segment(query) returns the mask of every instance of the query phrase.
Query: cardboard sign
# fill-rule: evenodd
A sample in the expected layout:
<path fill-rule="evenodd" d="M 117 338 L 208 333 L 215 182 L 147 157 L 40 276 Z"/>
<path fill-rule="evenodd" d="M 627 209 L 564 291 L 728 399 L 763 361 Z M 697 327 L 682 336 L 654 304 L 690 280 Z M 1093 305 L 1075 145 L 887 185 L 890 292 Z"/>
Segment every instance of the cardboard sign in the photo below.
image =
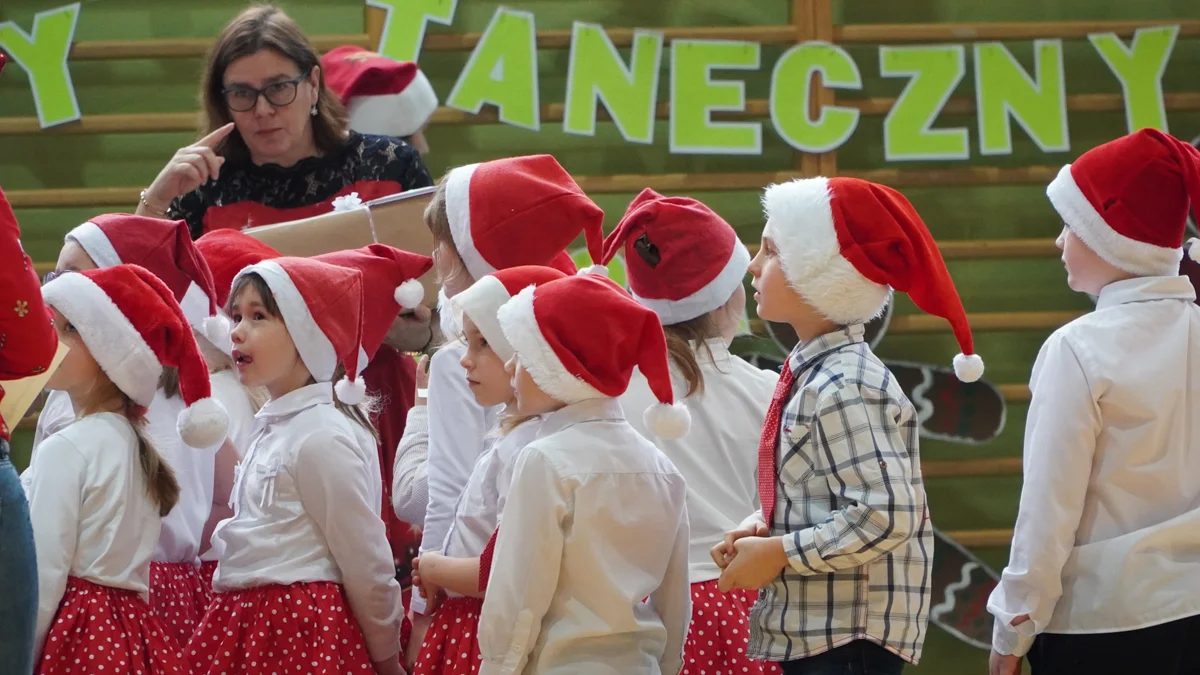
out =
<path fill-rule="evenodd" d="M 45 385 L 53 373 L 59 366 L 69 351 L 68 347 L 63 343 L 59 341 L 57 350 L 49 367 L 39 374 L 17 380 L 0 383 L 0 387 L 4 392 L 3 398 L 0 402 L 0 418 L 6 421 L 10 428 L 15 429 L 18 423 L 23 419 L 42 392 Z"/>
<path fill-rule="evenodd" d="M 437 188 L 431 187 L 412 190 L 370 201 L 357 208 L 289 222 L 247 229 L 246 233 L 269 245 L 285 255 L 305 257 L 366 246 L 373 243 L 381 243 L 403 250 L 424 255 L 432 255 L 434 239 L 423 219 L 424 211 Z M 425 304 L 431 308 L 436 306 L 437 296 L 436 272 L 432 270 L 420 279 L 425 288 Z"/>

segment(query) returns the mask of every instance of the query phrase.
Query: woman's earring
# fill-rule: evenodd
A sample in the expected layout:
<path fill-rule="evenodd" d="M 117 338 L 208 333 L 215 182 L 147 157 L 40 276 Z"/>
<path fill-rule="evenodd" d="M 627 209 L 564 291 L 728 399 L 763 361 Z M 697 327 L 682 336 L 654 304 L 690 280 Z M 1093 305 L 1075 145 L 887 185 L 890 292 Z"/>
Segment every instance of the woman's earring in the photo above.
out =
<path fill-rule="evenodd" d="M 316 103 L 314 103 L 310 111 L 311 116 L 315 116 L 314 117 L 318 115 L 318 108 Z"/>

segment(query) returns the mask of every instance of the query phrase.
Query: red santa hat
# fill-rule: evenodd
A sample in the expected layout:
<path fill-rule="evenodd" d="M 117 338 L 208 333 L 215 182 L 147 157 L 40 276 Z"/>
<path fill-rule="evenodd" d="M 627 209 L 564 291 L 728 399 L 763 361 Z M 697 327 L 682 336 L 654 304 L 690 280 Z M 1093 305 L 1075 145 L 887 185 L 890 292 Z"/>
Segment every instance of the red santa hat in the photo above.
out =
<path fill-rule="evenodd" d="M 428 80 L 415 63 L 396 61 L 360 47 L 349 45 L 330 50 L 321 58 L 326 83 L 347 108 L 350 128 L 360 133 L 402 137 L 408 137 L 422 130 L 438 107 L 437 96 Z"/>
<path fill-rule="evenodd" d="M 77 330 L 92 356 L 116 386 L 139 406 L 148 407 L 154 398 L 164 366 L 178 368 L 180 393 L 187 407 L 178 417 L 177 426 L 181 439 L 192 448 L 207 448 L 222 442 L 226 435 L 228 420 L 226 410 L 211 394 L 208 368 L 200 354 L 190 326 L 171 290 L 155 275 L 140 266 L 128 264 L 58 276 L 42 288 L 46 302 L 58 310 Z"/>
<path fill-rule="evenodd" d="M 567 277 L 562 270 L 541 266 L 519 266 L 498 271 L 482 277 L 468 289 L 452 297 L 449 301 L 457 309 L 470 318 L 500 358 L 506 362 L 513 356 L 514 350 L 505 337 L 498 318 L 499 309 L 523 289 Z"/>
<path fill-rule="evenodd" d="M 626 391 L 634 368 L 639 369 L 659 402 L 644 411 L 645 426 L 660 438 L 671 439 L 685 436 L 690 427 L 690 415 L 685 405 L 674 401 L 665 337 L 660 321 L 655 313 L 639 304 L 614 282 L 600 275 L 586 274 L 573 276 L 522 290 L 499 310 L 498 319 L 503 332 L 525 368 L 541 390 L 558 401 L 569 404 L 591 399 L 620 396 Z"/>
<path fill-rule="evenodd" d="M 424 300 L 424 287 L 418 279 L 426 274 L 433 266 L 433 260 L 429 257 L 408 252 L 382 244 L 372 244 L 362 248 L 317 255 L 314 259 L 330 264 L 359 270 L 363 276 L 366 313 L 363 318 L 363 348 L 368 361 L 374 357 L 400 311 L 414 308 Z M 368 364 L 364 361 L 358 365 L 363 368 Z"/>
<path fill-rule="evenodd" d="M 602 262 L 607 265 L 620 249 L 624 249 L 628 284 L 636 301 L 656 312 L 664 325 L 676 324 L 700 317 L 725 305 L 743 281 L 750 263 L 750 255 L 731 226 L 703 203 L 687 197 L 664 197 L 648 187 L 630 205 L 624 217 L 605 242 Z"/>
<path fill-rule="evenodd" d="M 125 264 L 138 265 L 150 271 L 167 285 L 182 308 L 190 324 L 205 336 L 214 323 L 209 320 L 218 316 L 215 286 L 210 269 L 192 240 L 186 221 L 173 221 L 122 213 L 100 215 L 72 229 L 64 238 L 80 245 L 98 267 L 105 268 Z"/>
<path fill-rule="evenodd" d="M 365 383 L 357 376 L 362 370 L 361 360 L 365 358 L 362 347 L 364 306 L 363 275 L 356 269 L 338 266 L 307 258 L 279 257 L 252 265 L 239 272 L 233 283 L 249 274 L 256 274 L 265 282 L 272 294 L 300 357 L 314 379 L 320 382 L 332 381 L 339 363 L 343 364 L 347 375 L 334 386 L 339 401 L 356 406 L 365 396 Z"/>
<path fill-rule="evenodd" d="M 937 246 L 918 213 L 902 194 L 888 187 L 858 179 L 818 177 L 769 186 L 762 197 L 767 221 L 763 236 L 770 237 L 776 247 L 787 281 L 816 311 L 834 323 L 844 325 L 864 323 L 879 315 L 885 308 L 893 289 L 906 292 L 919 308 L 949 321 L 962 352 L 953 358 L 956 376 L 965 383 L 980 379 L 984 371 L 983 361 L 974 351 L 972 334 L 961 301 Z"/>
<path fill-rule="evenodd" d="M 230 336 L 232 326 L 225 311 L 235 275 L 244 268 L 263 260 L 280 257 L 280 253 L 254 237 L 232 229 L 218 229 L 207 233 L 195 241 L 195 247 L 208 265 L 213 278 L 215 300 L 217 309 L 216 318 L 205 323 L 202 333 L 209 342 L 228 355 L 233 351 Z"/>
<path fill-rule="evenodd" d="M 522 265 L 548 265 L 560 268 L 564 249 L 583 232 L 593 262 L 600 261 L 603 247 L 603 212 L 580 188 L 560 164 L 551 155 L 534 155 L 502 159 L 455 168 L 446 178 L 445 203 L 452 236 L 457 250 L 471 276 L 477 280 L 494 271 Z"/>
<path fill-rule="evenodd" d="M 1173 276 L 1178 272 L 1189 204 L 1200 204 L 1200 151 L 1189 144 L 1156 130 L 1144 129 L 1092 149 L 1080 156 L 1076 163 L 1065 165 L 1047 189 L 1047 195 L 1067 227 L 1106 262 L 1130 274 L 1141 276 Z"/>

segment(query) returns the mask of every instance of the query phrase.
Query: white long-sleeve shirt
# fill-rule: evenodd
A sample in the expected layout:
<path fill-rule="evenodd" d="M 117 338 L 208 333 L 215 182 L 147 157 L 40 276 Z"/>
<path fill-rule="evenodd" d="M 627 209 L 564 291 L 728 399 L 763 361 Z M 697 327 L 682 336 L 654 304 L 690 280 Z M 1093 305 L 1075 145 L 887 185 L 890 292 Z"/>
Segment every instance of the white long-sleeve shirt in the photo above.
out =
<path fill-rule="evenodd" d="M 395 454 L 393 470 L 392 507 L 398 519 L 416 526 L 423 527 L 428 500 L 427 468 L 428 448 L 428 409 L 425 404 L 415 405 L 408 411 L 405 429 Z"/>
<path fill-rule="evenodd" d="M 1195 293 L 1186 277 L 1145 277 L 1113 283 L 1102 289 L 1095 311 L 1059 329 L 1044 344 L 1033 369 L 1024 447 L 1024 483 L 1009 563 L 987 604 L 996 619 L 992 646 L 1003 654 L 1025 655 L 1037 633 L 1102 633 L 1134 630 L 1200 614 L 1200 360 L 1200 308 L 1194 304 Z M 1012 619 L 1027 614 L 1032 619 L 1013 629 Z"/>
<path fill-rule="evenodd" d="M 492 571 L 479 625 L 480 675 L 610 673 L 627 675 L 676 674 L 682 666 L 682 650 L 690 618 L 690 587 L 688 579 L 688 527 L 684 479 L 661 451 L 634 431 L 625 420 L 617 399 L 596 399 L 568 406 L 545 417 L 536 439 L 518 455 L 494 554 Z"/>
<path fill-rule="evenodd" d="M 377 513 L 370 461 L 377 461 L 377 450 L 363 448 L 351 426 L 352 422 L 334 407 L 332 385 L 326 382 L 305 386 L 268 403 L 257 413 L 253 438 L 233 490 L 234 516 L 220 524 L 212 536 L 219 563 L 214 579 L 214 590 L 227 591 L 276 584 L 326 581 L 343 585 L 352 612 L 364 635 L 369 654 L 375 662 L 398 654 L 403 605 L 384 526 Z"/>
<path fill-rule="evenodd" d="M 444 555 L 459 558 L 471 558 L 481 555 L 491 537 L 500 524 L 512 481 L 514 462 L 521 450 L 536 438 L 541 424 L 541 419 L 529 419 L 505 435 L 496 439 L 478 460 L 457 506 L 455 518 L 443 548 Z"/>
<path fill-rule="evenodd" d="M 159 509 L 148 496 L 146 479 L 140 462 L 136 432 L 123 416 L 115 413 L 99 413 L 83 418 L 44 440 L 31 466 L 29 496 L 38 567 L 38 602 L 35 654 L 39 654 L 66 588 L 69 575 L 105 586 L 148 593 L 149 565 L 161 524 Z"/>
<path fill-rule="evenodd" d="M 186 407 L 179 397 L 167 398 L 160 389 L 147 409 L 144 432 L 162 458 L 173 470 L 180 485 L 179 502 L 163 521 L 159 540 L 154 551 L 153 561 L 196 563 L 204 530 L 211 508 L 214 486 L 216 455 L 221 445 L 203 449 L 193 448 L 184 444 L 177 431 L 178 415 Z M 75 414 L 69 396 L 64 392 L 52 391 L 40 416 L 31 461 L 39 453 L 41 444 L 37 437 L 45 438 L 75 422 Z M 29 478 L 23 477 L 23 482 L 28 490 Z"/>
<path fill-rule="evenodd" d="M 689 555 L 690 579 L 693 584 L 719 578 L 721 570 L 712 560 L 710 549 L 723 539 L 724 533 L 737 527 L 747 515 L 759 509 L 757 490 L 757 448 L 764 421 L 779 375 L 756 367 L 731 354 L 723 338 L 710 339 L 694 351 L 704 379 L 704 390 L 685 399 L 686 383 L 673 372 L 673 386 L 677 400 L 682 400 L 691 413 L 692 427 L 682 439 L 664 440 L 647 431 L 643 421 L 643 412 L 657 402 L 644 376 L 636 371 L 627 391 L 620 400 L 628 421 L 637 431 L 663 451 L 686 479 L 691 542 Z"/>
<path fill-rule="evenodd" d="M 219 450 L 214 462 L 214 503 L 227 503 L 231 494 L 236 466 L 245 456 L 250 444 L 255 421 L 255 411 L 253 402 L 233 369 L 226 369 L 210 374 L 212 396 L 222 404 L 228 413 L 228 425 L 226 438 L 230 443 L 230 451 L 226 457 Z M 213 549 L 209 548 L 200 555 L 201 560 L 214 561 L 218 559 Z"/>

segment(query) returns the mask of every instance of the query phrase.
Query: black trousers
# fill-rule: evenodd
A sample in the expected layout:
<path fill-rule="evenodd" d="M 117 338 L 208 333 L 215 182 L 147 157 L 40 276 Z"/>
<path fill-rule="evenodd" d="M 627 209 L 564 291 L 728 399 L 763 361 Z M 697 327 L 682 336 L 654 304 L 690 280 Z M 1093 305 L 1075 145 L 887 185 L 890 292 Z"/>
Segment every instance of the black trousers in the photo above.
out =
<path fill-rule="evenodd" d="M 1092 634 L 1058 634 L 1046 633 L 1039 635 L 1027 657 L 1030 663 L 1032 675 L 1200 675 L 1200 615 L 1148 628 L 1125 632 Z"/>
<path fill-rule="evenodd" d="M 866 640 L 856 640 L 819 655 L 792 661 L 778 663 L 784 675 L 898 675 L 904 670 L 905 662 L 899 657 L 876 644 Z"/>

